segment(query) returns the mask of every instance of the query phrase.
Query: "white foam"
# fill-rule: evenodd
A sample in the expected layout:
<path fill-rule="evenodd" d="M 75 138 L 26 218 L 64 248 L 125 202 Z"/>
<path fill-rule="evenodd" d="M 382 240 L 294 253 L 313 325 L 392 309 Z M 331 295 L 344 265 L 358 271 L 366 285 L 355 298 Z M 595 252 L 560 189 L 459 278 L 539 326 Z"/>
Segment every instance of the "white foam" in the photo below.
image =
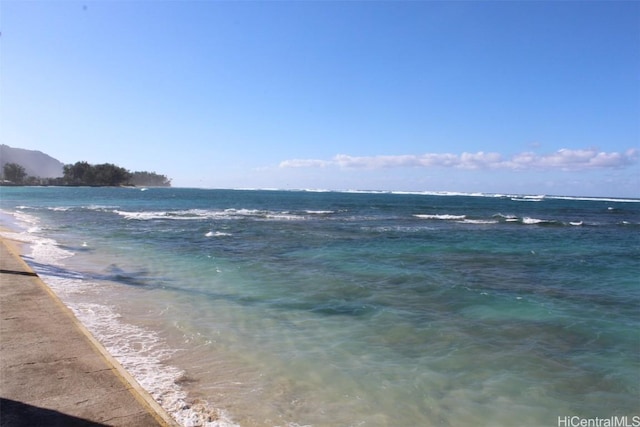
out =
<path fill-rule="evenodd" d="M 383 233 L 390 232 L 413 233 L 427 231 L 431 230 L 435 230 L 435 228 L 426 226 L 401 226 L 395 225 L 397 226 L 389 226 L 367 227 L 362 227 L 361 229 L 369 231 Z"/>
<path fill-rule="evenodd" d="M 50 275 L 49 269 L 36 269 L 40 276 L 74 313 L 82 323 L 105 348 L 166 411 L 179 423 L 184 426 L 229 427 L 236 426 L 224 411 L 211 407 L 205 402 L 191 402 L 186 393 L 177 383 L 184 375 L 183 371 L 167 363 L 168 359 L 179 351 L 168 347 L 160 336 L 152 331 L 123 321 L 121 316 L 111 307 L 102 304 L 72 301 L 73 293 L 82 293 L 89 289 L 103 288 L 99 283 L 84 280 L 80 274 L 75 277 L 67 270 L 63 276 L 56 273 Z"/>
<path fill-rule="evenodd" d="M 281 211 L 281 212 L 251 209 L 241 208 L 243 209 L 225 209 L 224 212 L 225 216 L 229 218 L 235 218 L 242 217 L 262 219 L 279 220 L 302 220 L 307 219 L 301 215 L 293 214 L 287 211 Z"/>
<path fill-rule="evenodd" d="M 490 220 L 472 219 L 466 219 L 457 222 L 471 224 L 496 224 L 500 222 L 496 220 Z"/>
<path fill-rule="evenodd" d="M 543 198 L 541 197 L 526 196 L 524 197 L 512 197 L 511 200 L 513 201 L 532 202 L 539 202 L 543 200 Z"/>
<path fill-rule="evenodd" d="M 264 214 L 265 211 L 258 210 L 254 209 L 248 209 L 244 208 L 240 209 L 230 208 L 224 210 L 224 213 L 233 215 L 250 216 L 260 215 Z"/>
<path fill-rule="evenodd" d="M 83 274 L 64 267 L 63 261 L 73 256 L 73 252 L 61 248 L 55 240 L 39 236 L 31 232 L 2 232 L 2 236 L 18 240 L 31 245 L 31 257 L 35 263 L 31 266 L 40 277 L 63 301 L 74 313 L 80 321 L 105 348 L 137 381 L 178 423 L 186 427 L 198 426 L 211 427 L 238 427 L 223 410 L 211 407 L 207 402 L 198 401 L 192 402 L 177 382 L 184 376 L 184 372 L 166 362 L 168 358 L 179 351 L 168 347 L 156 332 L 131 324 L 123 322 L 121 316 L 112 308 L 106 305 L 84 302 L 73 302 L 73 295 L 83 294 L 90 290 L 103 289 L 103 285 L 95 281 L 87 280 Z M 38 218 L 18 212 L 14 216 L 27 226 L 39 223 Z"/>
<path fill-rule="evenodd" d="M 76 210 L 81 210 L 83 209 L 95 211 L 105 211 L 103 212 L 111 211 L 118 208 L 118 206 L 108 205 L 92 205 L 80 206 L 74 205 L 70 206 L 63 205 L 59 206 L 39 207 L 28 207 L 24 206 L 18 208 L 25 209 L 31 209 L 36 210 L 45 209 L 50 211 L 59 212 L 66 212 Z"/>
<path fill-rule="evenodd" d="M 211 407 L 205 402 L 190 403 L 186 393 L 176 382 L 184 376 L 184 372 L 164 361 L 178 351 L 167 347 L 160 337 L 154 332 L 122 321 L 121 316 L 108 306 L 91 303 L 81 303 L 71 307 L 75 314 L 89 330 L 136 380 L 166 410 L 183 426 L 196 426 L 223 427 L 235 425 L 223 411 Z"/>
<path fill-rule="evenodd" d="M 610 202 L 631 203 L 640 203 L 640 199 L 624 198 L 597 197 L 589 197 L 567 196 L 546 196 L 550 199 L 567 200 L 590 201 L 603 201 Z"/>
<path fill-rule="evenodd" d="M 466 215 L 461 215 L 439 214 L 435 214 L 437 215 L 429 214 L 415 214 L 414 217 L 423 219 L 438 220 L 464 220 L 466 217 Z"/>
<path fill-rule="evenodd" d="M 169 220 L 197 220 L 211 218 L 221 218 L 228 217 L 231 212 L 216 210 L 191 209 L 187 210 L 165 211 L 145 211 L 135 212 L 116 210 L 112 211 L 130 220 L 154 220 L 158 219 Z"/>
<path fill-rule="evenodd" d="M 506 215 L 499 213 L 494 215 L 493 214 L 493 218 L 497 218 L 505 221 L 506 222 L 518 222 L 520 221 L 518 217 L 514 215 Z"/>
<path fill-rule="evenodd" d="M 110 211 L 118 208 L 118 206 L 108 205 L 89 205 L 82 207 L 89 210 L 106 211 Z"/>
<path fill-rule="evenodd" d="M 335 213 L 335 211 L 329 210 L 307 210 L 305 211 L 307 214 L 326 215 Z"/>
<path fill-rule="evenodd" d="M 549 223 L 551 221 L 541 219 L 526 217 L 525 216 L 522 220 L 522 223 L 525 224 L 529 225 L 545 223 Z"/>
<path fill-rule="evenodd" d="M 21 226 L 28 230 L 29 233 L 34 233 L 40 231 L 40 225 L 39 227 L 40 222 L 38 218 L 32 215 L 23 212 L 19 210 L 17 211 L 11 212 L 15 219 L 19 222 Z"/>
<path fill-rule="evenodd" d="M 19 227 L 27 231 L 19 232 L 6 232 L 2 233 L 3 236 L 18 241 L 29 244 L 31 249 L 30 256 L 36 261 L 42 264 L 60 266 L 62 261 L 74 255 L 74 253 L 59 246 L 55 240 L 37 235 L 41 231 L 38 218 L 20 211 L 16 211 L 11 213 L 19 223 Z"/>
<path fill-rule="evenodd" d="M 143 220 L 162 219 L 166 218 L 167 214 L 166 212 L 161 212 L 155 211 L 149 212 L 145 211 L 141 212 L 131 212 L 116 210 L 114 212 L 130 220 Z"/>
<path fill-rule="evenodd" d="M 517 219 L 517 216 L 513 215 L 506 215 L 499 213 L 492 216 L 506 219 Z"/>
<path fill-rule="evenodd" d="M 227 219 L 250 218 L 282 220 L 303 220 L 307 218 L 302 215 L 294 214 L 287 212 L 278 212 L 250 209 L 240 209 L 231 208 L 222 210 L 210 210 L 196 209 L 173 211 L 146 211 L 136 212 L 117 210 L 113 210 L 113 212 L 130 220 L 138 220 L 142 221 L 151 220 L 191 220 L 214 219 Z"/>
<path fill-rule="evenodd" d="M 214 231 L 210 231 L 205 234 L 205 237 L 219 237 L 232 236 L 232 234 L 218 231 L 212 232 Z"/>
<path fill-rule="evenodd" d="M 493 193 L 471 192 L 442 191 L 388 191 L 389 194 L 408 195 L 433 196 L 457 196 L 480 197 L 503 197 L 503 195 Z"/>
<path fill-rule="evenodd" d="M 280 213 L 270 213 L 265 216 L 266 219 L 276 220 L 295 221 L 305 220 L 306 218 L 304 216 L 292 214 Z"/>

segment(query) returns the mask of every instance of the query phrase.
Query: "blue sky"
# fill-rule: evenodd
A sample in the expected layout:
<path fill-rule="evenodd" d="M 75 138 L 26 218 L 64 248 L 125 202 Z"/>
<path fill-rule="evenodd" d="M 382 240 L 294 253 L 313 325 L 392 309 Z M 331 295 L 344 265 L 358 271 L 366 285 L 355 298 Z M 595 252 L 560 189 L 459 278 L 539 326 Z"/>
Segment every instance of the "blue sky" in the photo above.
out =
<path fill-rule="evenodd" d="M 172 178 L 175 186 L 226 188 L 292 188 L 480 192 L 640 197 L 640 2 L 421 2 L 325 1 L 321 2 L 125 1 L 3 1 L 0 6 L 0 142 L 10 146 L 44 151 L 64 162 L 114 163 L 132 170 L 156 171 Z"/>

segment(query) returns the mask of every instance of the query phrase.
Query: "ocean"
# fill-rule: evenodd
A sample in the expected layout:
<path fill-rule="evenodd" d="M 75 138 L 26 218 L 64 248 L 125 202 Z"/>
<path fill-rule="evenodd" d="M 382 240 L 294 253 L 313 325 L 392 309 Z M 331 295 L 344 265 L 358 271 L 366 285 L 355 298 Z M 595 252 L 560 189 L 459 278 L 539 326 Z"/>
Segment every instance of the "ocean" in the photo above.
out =
<path fill-rule="evenodd" d="M 630 424 L 640 416 L 640 200 L 516 195 L 184 189 L 180 188 L 74 188 L 4 187 L 0 189 L 0 223 L 11 230 L 1 235 L 26 242 L 24 258 L 120 363 L 184 426 L 559 426 L 565 420 L 623 417 Z"/>

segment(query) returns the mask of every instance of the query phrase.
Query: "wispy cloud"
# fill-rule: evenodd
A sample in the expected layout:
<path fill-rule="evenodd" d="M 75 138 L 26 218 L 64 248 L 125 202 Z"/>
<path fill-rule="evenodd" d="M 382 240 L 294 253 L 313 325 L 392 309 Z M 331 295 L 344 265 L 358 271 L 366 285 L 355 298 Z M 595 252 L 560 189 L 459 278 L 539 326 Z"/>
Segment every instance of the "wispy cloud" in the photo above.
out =
<path fill-rule="evenodd" d="M 568 149 L 561 149 L 555 152 L 541 155 L 533 152 L 523 152 L 507 158 L 498 153 L 488 153 L 482 152 L 472 153 L 464 152 L 460 154 L 444 153 L 427 153 L 419 155 L 391 155 L 369 156 L 354 156 L 343 154 L 338 154 L 329 160 L 311 159 L 294 159 L 282 161 L 279 166 L 283 168 L 312 168 L 336 166 L 343 168 L 361 168 L 372 169 L 414 167 L 436 167 L 466 169 L 550 170 L 551 169 L 569 171 L 610 168 L 620 168 L 628 166 L 637 162 L 640 154 L 637 149 L 630 149 L 624 152 L 603 152 L 593 148 L 576 150 Z"/>
<path fill-rule="evenodd" d="M 287 160 L 283 161 L 278 165 L 282 168 L 302 168 L 319 167 L 323 167 L 330 166 L 331 162 L 321 160 L 307 159 L 295 159 L 291 160 Z"/>

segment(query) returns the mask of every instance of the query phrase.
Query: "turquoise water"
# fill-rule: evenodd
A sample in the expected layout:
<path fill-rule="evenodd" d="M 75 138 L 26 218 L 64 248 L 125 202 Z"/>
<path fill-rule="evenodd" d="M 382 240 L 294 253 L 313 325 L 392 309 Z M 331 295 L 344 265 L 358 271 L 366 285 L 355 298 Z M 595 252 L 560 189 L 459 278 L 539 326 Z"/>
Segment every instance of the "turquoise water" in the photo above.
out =
<path fill-rule="evenodd" d="M 560 416 L 601 417 L 640 415 L 640 204 L 638 200 L 504 196 L 233 190 L 81 188 L 1 188 L 2 221 L 18 231 L 7 236 L 29 242 L 25 258 L 117 358 L 183 425 L 312 426 L 522 426 L 557 425 Z"/>

